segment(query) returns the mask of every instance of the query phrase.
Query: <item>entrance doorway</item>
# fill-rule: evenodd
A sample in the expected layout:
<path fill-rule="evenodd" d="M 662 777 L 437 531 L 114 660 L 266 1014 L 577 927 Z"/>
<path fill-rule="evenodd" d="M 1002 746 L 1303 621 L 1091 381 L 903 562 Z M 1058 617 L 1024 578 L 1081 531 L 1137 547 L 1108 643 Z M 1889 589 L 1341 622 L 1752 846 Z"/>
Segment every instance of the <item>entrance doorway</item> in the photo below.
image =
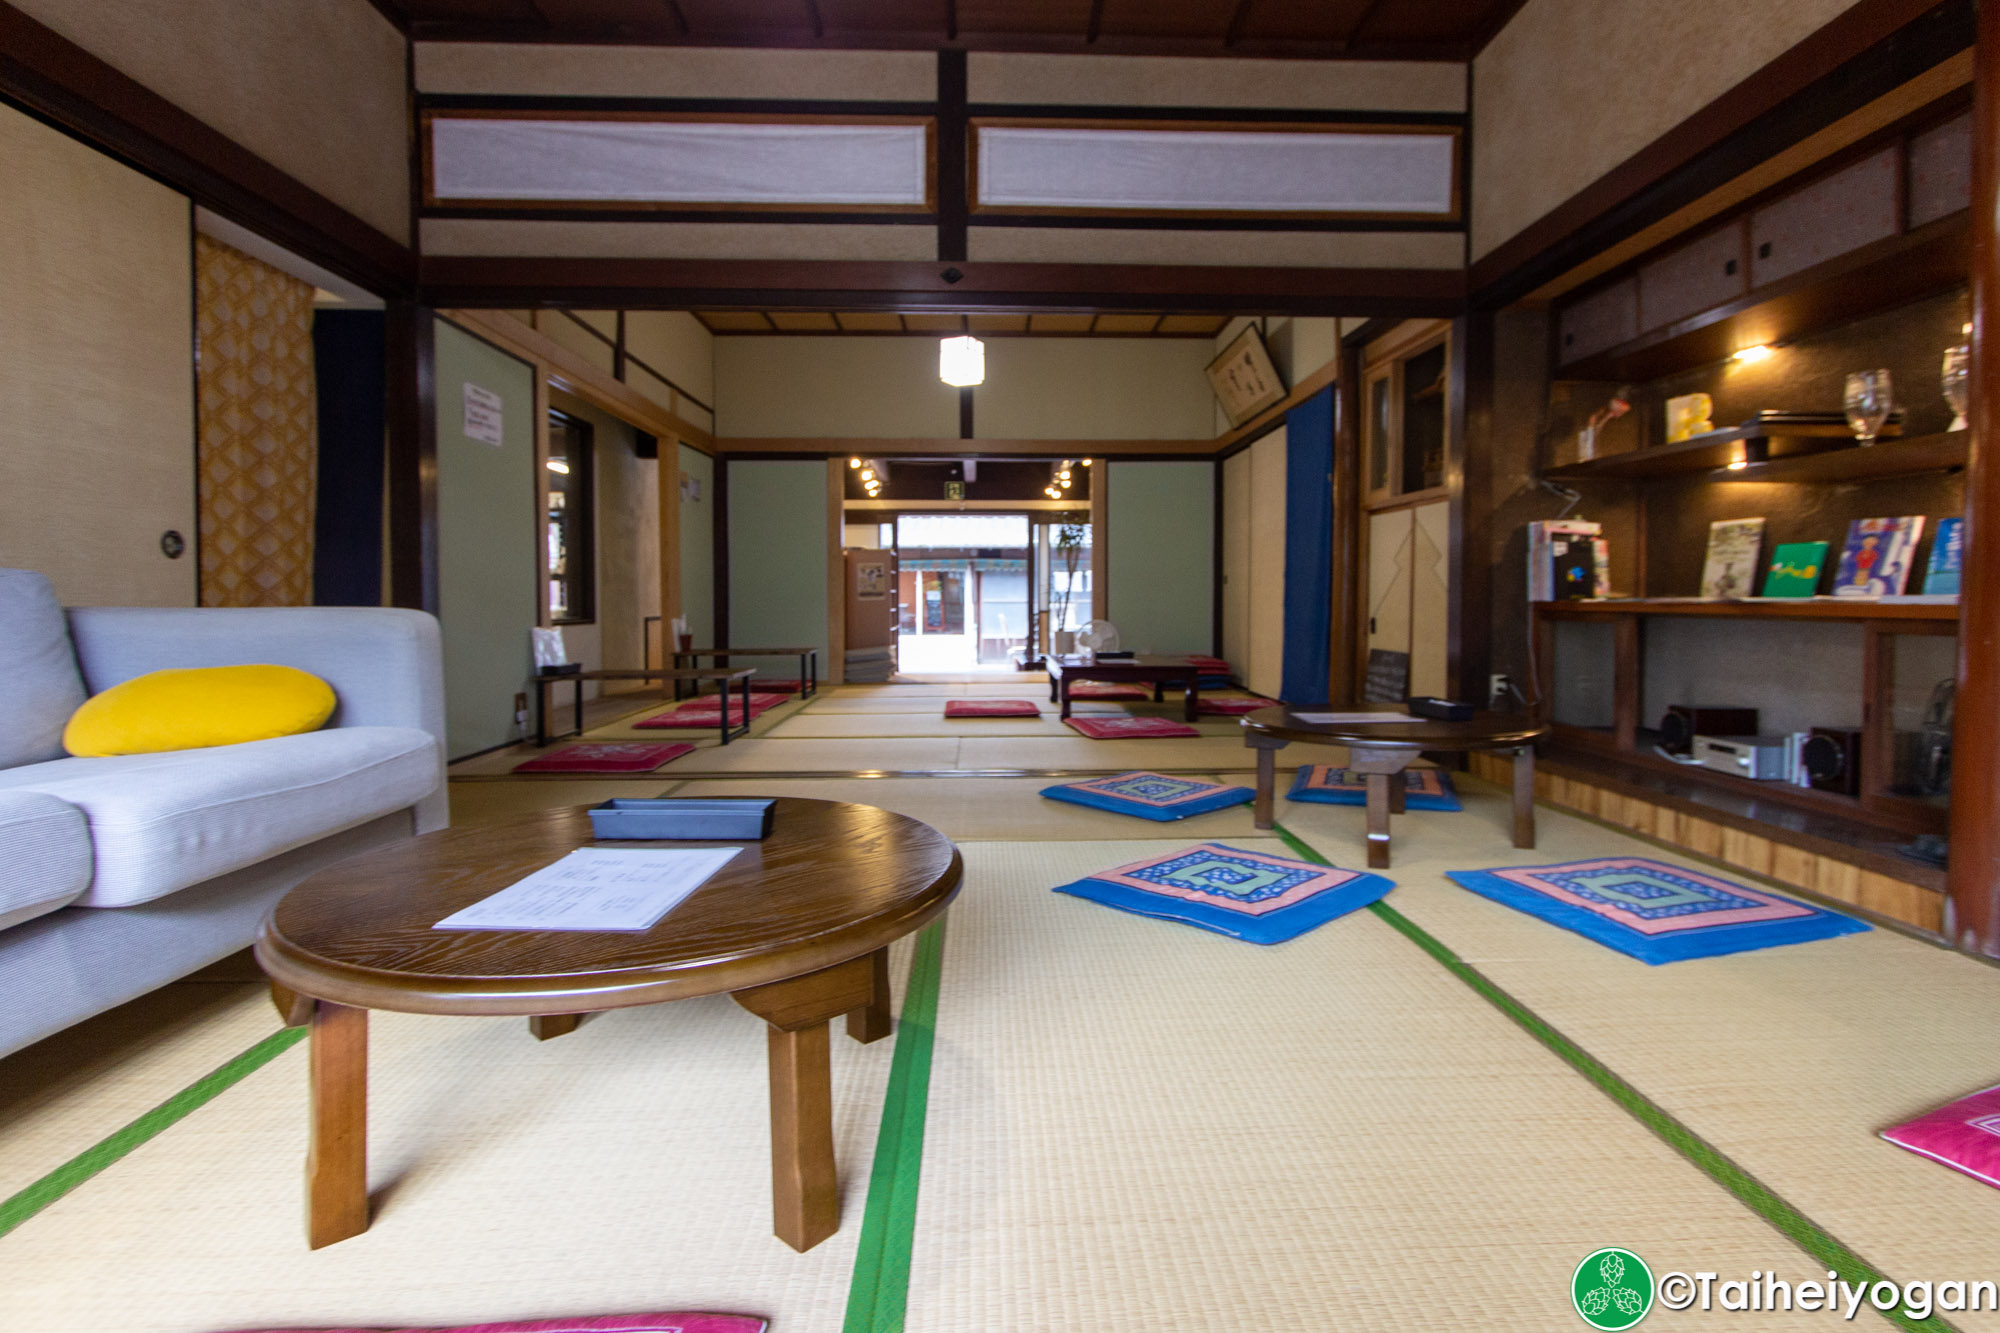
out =
<path fill-rule="evenodd" d="M 898 671 L 903 674 L 959 673 L 1015 670 L 1030 644 L 1031 522 L 1026 513 L 899 514 L 896 521 L 899 618 L 897 641 Z"/>

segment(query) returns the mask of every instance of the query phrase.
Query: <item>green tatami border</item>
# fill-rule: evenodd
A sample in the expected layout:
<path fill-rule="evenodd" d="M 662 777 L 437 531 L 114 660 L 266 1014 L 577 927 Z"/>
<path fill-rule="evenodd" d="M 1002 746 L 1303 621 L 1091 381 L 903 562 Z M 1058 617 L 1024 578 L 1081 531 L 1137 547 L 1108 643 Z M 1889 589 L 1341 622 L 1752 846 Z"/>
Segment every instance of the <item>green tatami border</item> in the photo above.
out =
<path fill-rule="evenodd" d="M 282 1028 L 0 1203 L 0 1237 L 6 1234 L 306 1038 L 307 1027 Z"/>
<path fill-rule="evenodd" d="M 919 934 L 897 1026 L 896 1039 L 842 1333 L 901 1333 L 906 1313 L 935 1032 L 945 921 L 942 917 Z"/>
<path fill-rule="evenodd" d="M 1870 1285 L 1888 1278 L 1721 1151 L 1463 959 L 1448 946 L 1384 900 L 1369 905 L 1369 909 L 1585 1077 L 1635 1119 L 1828 1269 L 1837 1270 L 1844 1282 L 1860 1277 Z M 1882 1316 L 1903 1328 L 1924 1333 L 1959 1333 L 1955 1326 L 1936 1315 L 1920 1321 L 1908 1316 L 1900 1305 Z M 1281 824 L 1273 830 L 1301 858 L 1323 866 L 1335 864 Z"/>

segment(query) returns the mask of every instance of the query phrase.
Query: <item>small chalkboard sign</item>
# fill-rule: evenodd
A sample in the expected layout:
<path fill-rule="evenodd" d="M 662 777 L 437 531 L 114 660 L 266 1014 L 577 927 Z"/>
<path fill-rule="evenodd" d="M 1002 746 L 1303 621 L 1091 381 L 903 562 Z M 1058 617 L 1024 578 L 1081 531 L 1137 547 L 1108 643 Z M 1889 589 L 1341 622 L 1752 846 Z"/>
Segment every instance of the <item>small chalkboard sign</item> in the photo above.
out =
<path fill-rule="evenodd" d="M 1408 653 L 1385 650 L 1370 650 L 1363 694 L 1364 703 L 1402 703 L 1407 698 L 1410 666 L 1410 657 Z"/>

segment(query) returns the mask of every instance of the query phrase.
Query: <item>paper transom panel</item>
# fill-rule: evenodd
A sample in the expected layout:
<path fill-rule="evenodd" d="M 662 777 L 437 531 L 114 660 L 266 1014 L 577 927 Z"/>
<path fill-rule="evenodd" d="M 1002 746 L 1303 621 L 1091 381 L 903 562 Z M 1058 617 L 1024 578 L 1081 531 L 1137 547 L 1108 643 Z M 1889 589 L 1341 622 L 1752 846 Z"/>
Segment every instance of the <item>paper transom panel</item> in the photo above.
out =
<path fill-rule="evenodd" d="M 929 150 L 926 124 L 737 123 L 440 117 L 431 122 L 431 197 L 440 203 L 455 200 L 924 207 L 928 204 Z"/>
<path fill-rule="evenodd" d="M 985 208 L 1080 208 L 1117 210 L 1340 214 L 1410 214 L 1447 218 L 1455 214 L 1456 138 L 1448 133 L 1337 131 L 1236 131 L 980 126 L 978 133 L 978 206 Z"/>

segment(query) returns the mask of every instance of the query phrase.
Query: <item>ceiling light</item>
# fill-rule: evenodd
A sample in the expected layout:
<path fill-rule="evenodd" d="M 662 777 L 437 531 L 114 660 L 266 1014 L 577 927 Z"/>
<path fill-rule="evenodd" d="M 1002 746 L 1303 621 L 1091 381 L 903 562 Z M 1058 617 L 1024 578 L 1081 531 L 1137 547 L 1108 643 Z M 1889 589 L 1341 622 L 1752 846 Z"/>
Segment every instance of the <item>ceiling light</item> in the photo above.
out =
<path fill-rule="evenodd" d="M 983 342 L 969 335 L 942 339 L 940 346 L 939 375 L 945 384 L 960 387 L 981 385 L 985 379 Z"/>
<path fill-rule="evenodd" d="M 1754 364 L 1767 359 L 1772 355 L 1774 350 L 1771 346 L 1761 344 L 1741 349 L 1734 353 L 1732 359 L 1737 362 L 1745 364 Z"/>
<path fill-rule="evenodd" d="M 1086 468 L 1090 467 L 1092 463 L 1091 459 L 1086 458 L 1081 461 L 1081 465 Z"/>
<path fill-rule="evenodd" d="M 1748 465 L 1747 460 L 1740 459 L 1727 464 L 1727 470 L 1738 471 L 1746 469 Z"/>
<path fill-rule="evenodd" d="M 546 461 L 546 466 L 549 471 L 565 475 L 569 474 L 571 470 L 569 464 L 564 460 L 556 458 L 551 458 Z"/>
<path fill-rule="evenodd" d="M 875 480 L 875 472 L 871 469 L 863 469 L 861 473 L 861 480 L 865 483 Z"/>
<path fill-rule="evenodd" d="M 849 467 L 852 469 L 859 469 L 862 465 L 862 460 L 857 457 L 851 457 L 849 461 Z"/>

